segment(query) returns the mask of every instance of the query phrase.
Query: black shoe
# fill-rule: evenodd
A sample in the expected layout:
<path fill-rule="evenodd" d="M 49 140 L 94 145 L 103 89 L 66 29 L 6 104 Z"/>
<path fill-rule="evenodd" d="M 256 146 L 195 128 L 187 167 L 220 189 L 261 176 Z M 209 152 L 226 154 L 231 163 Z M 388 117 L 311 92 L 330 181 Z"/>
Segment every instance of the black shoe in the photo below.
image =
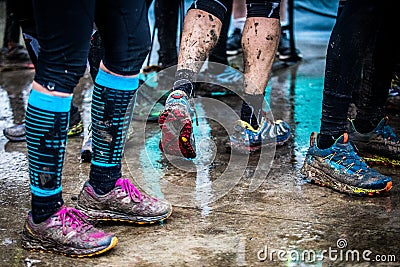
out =
<path fill-rule="evenodd" d="M 83 124 L 81 116 L 79 111 L 78 108 L 74 107 L 71 107 L 70 116 L 68 135 L 70 137 L 78 135 L 82 133 L 83 131 Z M 13 142 L 21 142 L 26 141 L 26 133 L 25 124 L 19 124 L 21 125 L 16 125 L 3 129 L 3 133 L 5 137 L 9 140 Z"/>
<path fill-rule="evenodd" d="M 10 61 L 30 61 L 30 58 L 27 49 L 21 45 L 20 46 L 19 44 L 14 47 L 10 49 L 6 50 L 3 50 L 4 58 Z"/>
<path fill-rule="evenodd" d="M 361 133 L 356 130 L 353 120 L 350 121 L 350 126 L 349 137 L 352 144 L 357 150 L 360 156 L 362 156 L 366 162 L 376 165 L 384 165 L 396 167 L 400 167 L 400 137 L 397 136 L 389 124 L 389 118 L 386 116 L 379 122 L 375 129 L 368 133 Z"/>
<path fill-rule="evenodd" d="M 22 125 L 16 125 L 3 129 L 3 133 L 5 137 L 9 140 L 13 142 L 21 142 L 26 140 L 26 137 L 25 124 L 20 124 Z"/>
<path fill-rule="evenodd" d="M 281 35 L 280 40 L 277 51 L 277 55 L 279 59 L 279 60 L 287 62 L 296 62 L 302 59 L 303 55 L 301 54 L 300 50 L 296 49 L 294 54 L 292 54 L 290 42 L 290 40 L 288 37 L 286 32 L 282 32 Z"/>
<path fill-rule="evenodd" d="M 239 28 L 235 28 L 231 36 L 228 37 L 227 41 L 226 50 L 226 54 L 230 56 L 236 55 L 242 53 L 242 47 L 241 43 L 242 33 L 240 29 Z"/>

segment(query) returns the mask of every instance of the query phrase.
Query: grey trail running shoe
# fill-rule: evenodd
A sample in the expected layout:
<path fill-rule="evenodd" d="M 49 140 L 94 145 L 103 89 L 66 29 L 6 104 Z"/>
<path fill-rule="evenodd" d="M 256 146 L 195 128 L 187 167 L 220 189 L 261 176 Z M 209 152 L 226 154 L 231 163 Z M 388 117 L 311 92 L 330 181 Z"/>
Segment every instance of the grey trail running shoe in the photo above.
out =
<path fill-rule="evenodd" d="M 230 147 L 232 151 L 244 154 L 250 154 L 260 150 L 264 147 L 269 146 L 280 146 L 285 144 L 289 139 L 291 135 L 290 126 L 286 122 L 281 120 L 271 121 L 267 119 L 263 118 L 260 124 L 258 129 L 254 129 L 250 124 L 239 119 L 234 127 L 234 133 L 230 137 Z"/>
<path fill-rule="evenodd" d="M 111 249 L 117 245 L 118 239 L 113 235 L 97 229 L 86 221 L 87 217 L 79 211 L 70 207 L 62 207 L 60 210 L 44 222 L 37 224 L 33 223 L 31 212 L 29 213 L 25 223 L 22 235 L 22 247 L 29 250 L 48 252 L 56 253 L 71 257 L 88 257 L 97 255 L 105 252 Z"/>
<path fill-rule="evenodd" d="M 349 140 L 355 148 L 359 155 L 362 156 L 365 161 L 371 164 L 382 165 L 387 165 L 391 166 L 400 167 L 400 139 L 394 132 L 392 128 L 388 125 L 389 118 L 385 116 L 378 124 L 373 131 L 364 134 L 357 131 L 352 120 L 350 122 Z"/>
<path fill-rule="evenodd" d="M 71 137 L 80 135 L 83 131 L 83 122 L 79 111 L 78 108 L 74 107 L 71 107 L 69 125 L 68 133 L 68 137 Z M 8 127 L 3 129 L 3 133 L 6 138 L 12 142 L 25 142 L 26 140 L 26 132 L 25 125 L 24 123 L 22 124 L 16 125 Z"/>
<path fill-rule="evenodd" d="M 162 221 L 168 218 L 172 212 L 172 208 L 171 204 L 165 201 L 143 194 L 127 179 L 120 178 L 117 181 L 113 190 L 104 195 L 97 195 L 94 190 L 87 180 L 79 196 L 77 207 L 88 216 L 90 220 L 110 221 L 108 220 L 127 222 L 141 224 L 149 224 Z"/>
<path fill-rule="evenodd" d="M 349 142 L 348 134 L 346 133 L 339 137 L 331 147 L 324 149 L 318 148 L 317 141 L 317 133 L 312 133 L 310 140 L 310 145 L 303 165 L 301 169 L 301 173 L 310 179 L 311 182 L 321 186 L 326 186 L 339 192 L 357 195 L 365 195 L 372 196 L 389 191 L 392 187 L 392 179 L 381 174 L 369 166 L 358 156 Z"/>

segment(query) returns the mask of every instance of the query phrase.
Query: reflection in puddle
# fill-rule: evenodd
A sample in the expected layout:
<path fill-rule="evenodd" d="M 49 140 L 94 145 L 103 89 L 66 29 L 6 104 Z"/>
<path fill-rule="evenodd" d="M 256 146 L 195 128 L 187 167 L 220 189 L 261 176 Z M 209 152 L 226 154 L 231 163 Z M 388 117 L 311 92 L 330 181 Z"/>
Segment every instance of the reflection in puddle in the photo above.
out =
<path fill-rule="evenodd" d="M 214 159 L 214 153 L 211 151 L 215 151 L 213 143 L 210 139 L 211 128 L 207 121 L 204 110 L 201 105 L 197 105 L 196 108 L 199 119 L 199 127 L 194 127 L 194 134 L 196 139 L 200 141 L 196 145 L 197 152 L 199 156 L 195 158 L 194 162 L 196 167 L 197 174 L 196 181 L 196 194 L 195 192 L 196 201 L 201 209 L 202 216 L 209 215 L 211 211 L 211 207 L 206 203 L 209 203 L 212 197 L 211 183 L 210 176 L 210 166 L 209 161 Z"/>
<path fill-rule="evenodd" d="M 162 192 L 160 185 L 160 181 L 164 175 L 161 162 L 162 158 L 162 154 L 159 148 L 159 141 L 161 137 L 161 132 L 159 132 L 154 134 L 146 140 L 145 147 L 141 149 L 139 158 L 142 170 L 143 170 L 144 181 L 146 181 L 146 187 L 151 189 L 153 195 L 158 198 L 166 198 Z"/>
<path fill-rule="evenodd" d="M 301 168 L 304 158 L 309 146 L 309 137 L 313 131 L 319 131 L 322 106 L 323 77 L 309 77 L 297 76 L 294 98 L 294 120 L 296 127 L 294 137 L 295 153 L 297 160 L 298 168 Z"/>

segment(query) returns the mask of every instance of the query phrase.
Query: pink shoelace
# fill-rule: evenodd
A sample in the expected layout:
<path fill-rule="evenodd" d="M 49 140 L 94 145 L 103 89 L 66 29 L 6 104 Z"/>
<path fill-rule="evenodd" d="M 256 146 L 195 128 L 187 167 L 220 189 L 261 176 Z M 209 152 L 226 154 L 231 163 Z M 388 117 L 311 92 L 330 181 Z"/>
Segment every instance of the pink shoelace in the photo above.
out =
<path fill-rule="evenodd" d="M 142 201 L 143 197 L 139 190 L 131 183 L 129 179 L 125 179 L 121 178 L 116 182 L 116 186 L 121 186 L 123 191 L 127 192 L 129 196 L 132 200 L 135 200 L 134 196 L 135 196 L 137 200 Z"/>
<path fill-rule="evenodd" d="M 63 233 L 65 236 L 67 233 L 67 223 L 68 221 L 72 228 L 77 230 L 78 232 L 82 230 L 83 227 L 87 227 L 91 228 L 93 226 L 89 224 L 88 224 L 86 220 L 87 220 L 87 216 L 80 211 L 71 207 L 63 207 L 58 213 L 59 216 L 62 223 Z"/>

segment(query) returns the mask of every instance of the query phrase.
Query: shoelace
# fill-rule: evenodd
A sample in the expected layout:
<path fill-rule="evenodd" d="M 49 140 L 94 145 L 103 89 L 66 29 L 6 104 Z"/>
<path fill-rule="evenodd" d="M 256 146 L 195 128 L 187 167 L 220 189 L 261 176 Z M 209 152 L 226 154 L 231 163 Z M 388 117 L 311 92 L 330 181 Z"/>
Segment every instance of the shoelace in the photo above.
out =
<path fill-rule="evenodd" d="M 121 186 L 123 191 L 127 192 L 127 193 L 131 199 L 132 200 L 134 200 L 134 195 L 140 201 L 142 201 L 143 197 L 139 190 L 128 180 L 130 179 L 120 179 L 123 181 L 116 184 Z"/>
<path fill-rule="evenodd" d="M 58 212 L 62 225 L 63 234 L 66 235 L 67 233 L 67 222 L 69 223 L 71 227 L 79 232 L 83 229 L 81 228 L 87 228 L 87 229 L 92 227 L 92 225 L 88 224 L 86 220 L 87 220 L 87 216 L 80 211 L 76 209 L 69 207 L 65 207 Z"/>
<path fill-rule="evenodd" d="M 354 172 L 359 173 L 365 171 L 369 168 L 367 164 L 363 161 L 361 157 L 358 156 L 355 152 L 351 146 L 351 150 L 346 152 L 335 152 L 325 157 L 324 159 L 328 159 L 329 157 L 329 161 L 332 161 L 335 156 L 340 157 L 342 157 L 340 159 L 335 162 L 345 167 L 346 170 L 350 170 L 354 166 L 357 170 Z"/>

